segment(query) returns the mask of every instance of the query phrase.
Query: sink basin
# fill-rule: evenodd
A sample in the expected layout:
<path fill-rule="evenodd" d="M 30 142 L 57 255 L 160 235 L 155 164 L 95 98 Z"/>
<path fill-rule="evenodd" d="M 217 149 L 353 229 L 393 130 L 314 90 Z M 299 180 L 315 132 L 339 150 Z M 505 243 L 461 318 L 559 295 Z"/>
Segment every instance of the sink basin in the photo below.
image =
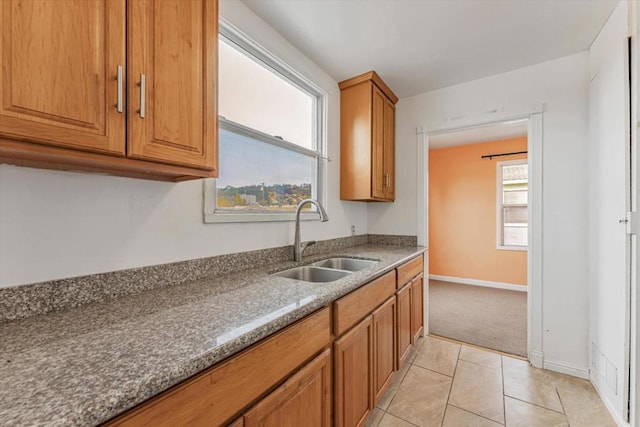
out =
<path fill-rule="evenodd" d="M 344 271 L 314 266 L 302 266 L 279 272 L 272 275 L 282 277 L 293 279 L 309 282 L 313 282 L 317 283 L 324 282 L 331 282 L 342 278 L 353 273 L 349 271 Z"/>
<path fill-rule="evenodd" d="M 349 258 L 339 257 L 337 258 L 331 258 L 313 263 L 310 265 L 312 266 L 336 269 L 341 270 L 351 271 L 352 272 L 359 271 L 375 264 L 379 262 L 377 261 L 368 260 Z"/>

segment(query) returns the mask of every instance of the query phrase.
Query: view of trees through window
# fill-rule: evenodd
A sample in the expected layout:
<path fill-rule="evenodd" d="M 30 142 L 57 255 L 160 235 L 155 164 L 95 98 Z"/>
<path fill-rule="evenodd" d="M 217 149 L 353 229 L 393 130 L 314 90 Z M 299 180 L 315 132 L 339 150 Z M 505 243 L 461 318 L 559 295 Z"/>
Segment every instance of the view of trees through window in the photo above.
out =
<path fill-rule="evenodd" d="M 217 181 L 217 208 L 221 210 L 259 210 L 282 211 L 294 210 L 301 200 L 312 197 L 313 192 L 312 184 L 316 171 L 317 158 L 257 141 L 247 136 L 221 129 L 219 146 L 220 160 L 225 166 L 225 171 Z"/>

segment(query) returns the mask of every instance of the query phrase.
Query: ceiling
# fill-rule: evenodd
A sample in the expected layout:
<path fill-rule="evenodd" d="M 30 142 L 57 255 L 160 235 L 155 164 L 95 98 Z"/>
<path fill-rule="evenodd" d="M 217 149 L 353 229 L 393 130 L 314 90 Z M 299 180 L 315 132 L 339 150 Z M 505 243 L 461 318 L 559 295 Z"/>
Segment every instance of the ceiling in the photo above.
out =
<path fill-rule="evenodd" d="M 435 149 L 470 144 L 508 139 L 527 135 L 528 125 L 527 119 L 524 119 L 488 125 L 429 136 L 429 149 Z"/>
<path fill-rule="evenodd" d="M 400 98 L 512 70 L 587 50 L 619 0 L 243 0 L 246 5 L 336 80 L 340 81 L 374 69 Z"/>

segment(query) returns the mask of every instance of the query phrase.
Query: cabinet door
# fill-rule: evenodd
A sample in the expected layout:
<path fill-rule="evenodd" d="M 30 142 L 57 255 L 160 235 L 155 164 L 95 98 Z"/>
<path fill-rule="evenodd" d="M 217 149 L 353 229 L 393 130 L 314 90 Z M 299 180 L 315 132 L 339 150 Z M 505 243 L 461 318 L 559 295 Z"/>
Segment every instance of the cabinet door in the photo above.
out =
<path fill-rule="evenodd" d="M 423 328 L 424 313 L 423 312 L 423 275 L 421 274 L 412 281 L 411 286 L 411 342 L 414 343 L 418 338 L 422 332 Z"/>
<path fill-rule="evenodd" d="M 384 198 L 391 200 L 395 200 L 395 115 L 395 107 L 392 102 L 385 98 L 384 101 L 384 125 L 384 147 L 383 151 L 384 155 L 384 172 L 383 176 L 384 180 Z"/>
<path fill-rule="evenodd" d="M 371 175 L 372 183 L 372 197 L 377 198 L 385 198 L 385 192 L 386 188 L 385 183 L 385 131 L 384 127 L 385 105 L 385 95 L 374 85 L 372 85 L 373 94 L 372 103 L 372 139 L 371 143 L 372 157 Z"/>
<path fill-rule="evenodd" d="M 373 360 L 372 347 L 372 317 L 370 315 L 334 343 L 335 370 L 335 425 L 339 427 L 352 427 L 365 425 L 368 415 L 373 407 L 372 396 L 372 364 Z"/>
<path fill-rule="evenodd" d="M 394 295 L 381 306 L 373 312 L 374 352 L 374 367 L 373 371 L 374 375 L 374 404 L 378 402 L 383 395 L 391 381 L 395 370 L 396 356 L 396 299 Z"/>
<path fill-rule="evenodd" d="M 300 426 L 317 427 L 329 427 L 331 423 L 331 365 L 330 350 L 327 349 L 288 380 L 281 386 L 261 401 L 244 415 L 244 427 L 296 427 Z"/>
<path fill-rule="evenodd" d="M 411 326 L 411 281 L 398 291 L 396 295 L 397 303 L 397 369 L 403 364 L 407 357 L 411 348 L 412 337 Z"/>
<path fill-rule="evenodd" d="M 138 0 L 129 2 L 128 52 L 129 56 L 129 139 L 127 149 L 129 157 L 212 170 L 217 170 L 217 118 L 215 88 L 217 77 L 217 35 L 218 29 L 217 0 Z"/>
<path fill-rule="evenodd" d="M 25 0 L 2 0 L 0 7 L 1 36 L 0 59 L 2 66 L 2 76 L 0 87 L 0 136 L 56 146 L 120 155 L 125 154 L 125 114 L 118 112 L 118 66 L 125 67 L 125 0 L 69 0 L 47 1 Z M 124 84 L 124 68 L 122 68 L 120 84 Z"/>

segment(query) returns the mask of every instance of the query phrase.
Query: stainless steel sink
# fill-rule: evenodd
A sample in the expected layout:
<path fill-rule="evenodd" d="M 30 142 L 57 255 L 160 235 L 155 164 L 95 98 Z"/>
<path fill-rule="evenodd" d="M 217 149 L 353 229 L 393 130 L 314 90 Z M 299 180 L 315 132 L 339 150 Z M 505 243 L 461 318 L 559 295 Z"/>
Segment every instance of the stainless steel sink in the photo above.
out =
<path fill-rule="evenodd" d="M 356 272 L 378 263 L 377 261 L 349 258 L 341 257 L 336 258 L 331 258 L 310 264 L 312 266 L 336 269 L 349 271 Z"/>
<path fill-rule="evenodd" d="M 330 282 L 335 281 L 352 274 L 350 271 L 345 271 L 327 268 L 323 268 L 314 266 L 301 266 L 275 273 L 273 275 L 302 281 L 319 283 L 322 282 Z"/>

